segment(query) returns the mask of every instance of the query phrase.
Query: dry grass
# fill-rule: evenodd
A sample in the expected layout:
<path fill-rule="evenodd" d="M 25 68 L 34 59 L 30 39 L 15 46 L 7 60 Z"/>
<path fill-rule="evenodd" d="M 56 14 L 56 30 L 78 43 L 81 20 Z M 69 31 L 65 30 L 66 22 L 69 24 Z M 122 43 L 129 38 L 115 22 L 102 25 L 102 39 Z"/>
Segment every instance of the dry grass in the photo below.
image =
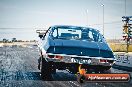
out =
<path fill-rule="evenodd" d="M 0 47 L 7 46 L 11 46 L 16 45 L 26 47 L 28 45 L 37 45 L 37 42 L 14 42 L 10 43 L 0 43 Z"/>
<path fill-rule="evenodd" d="M 114 52 L 125 52 L 127 49 L 126 50 L 127 46 L 126 44 L 118 43 L 109 43 L 109 45 Z M 131 52 L 132 52 L 132 44 L 130 45 L 129 46 L 128 51 Z"/>

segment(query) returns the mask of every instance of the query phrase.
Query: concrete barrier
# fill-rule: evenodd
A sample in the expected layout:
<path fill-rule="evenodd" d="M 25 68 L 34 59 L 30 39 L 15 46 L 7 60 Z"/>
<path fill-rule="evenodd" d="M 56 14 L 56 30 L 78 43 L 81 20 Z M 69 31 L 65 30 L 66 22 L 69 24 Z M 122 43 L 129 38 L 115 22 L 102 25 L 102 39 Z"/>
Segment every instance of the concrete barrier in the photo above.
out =
<path fill-rule="evenodd" d="M 116 61 L 114 65 L 113 66 L 114 68 L 123 69 L 127 70 L 132 71 L 132 53 L 115 53 Z"/>

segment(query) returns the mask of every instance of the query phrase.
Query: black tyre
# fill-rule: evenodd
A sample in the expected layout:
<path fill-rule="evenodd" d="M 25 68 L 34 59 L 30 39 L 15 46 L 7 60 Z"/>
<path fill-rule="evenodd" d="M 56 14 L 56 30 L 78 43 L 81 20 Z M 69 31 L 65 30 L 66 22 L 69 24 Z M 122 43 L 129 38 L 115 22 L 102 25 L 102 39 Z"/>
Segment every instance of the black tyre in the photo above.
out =
<path fill-rule="evenodd" d="M 85 83 L 86 79 L 87 78 L 83 75 L 78 74 L 77 77 L 77 82 L 81 84 L 84 83 Z"/>
<path fill-rule="evenodd" d="M 111 73 L 111 66 L 107 66 L 109 67 L 105 67 L 105 69 L 98 72 L 103 73 Z"/>
<path fill-rule="evenodd" d="M 40 68 L 41 66 L 40 70 L 41 68 L 41 76 L 42 80 L 48 81 L 52 81 L 52 73 L 50 65 L 43 57 L 41 60 Z"/>
<path fill-rule="evenodd" d="M 41 69 L 40 64 L 41 66 L 40 62 L 41 64 L 41 57 L 39 57 L 38 62 L 38 69 L 40 70 Z"/>

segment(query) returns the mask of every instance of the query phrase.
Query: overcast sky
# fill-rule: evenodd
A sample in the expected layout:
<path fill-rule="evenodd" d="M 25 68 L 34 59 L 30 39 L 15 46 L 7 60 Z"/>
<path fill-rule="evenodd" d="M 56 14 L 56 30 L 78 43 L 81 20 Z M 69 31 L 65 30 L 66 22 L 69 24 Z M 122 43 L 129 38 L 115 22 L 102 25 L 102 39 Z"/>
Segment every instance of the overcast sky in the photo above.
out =
<path fill-rule="evenodd" d="M 123 23 L 122 22 L 122 18 L 125 14 L 125 0 L 0 0 L 0 34 L 1 34 L 0 38 L 2 38 L 9 35 L 11 38 L 12 37 L 17 37 L 21 39 L 34 39 L 36 38 L 35 29 L 38 28 L 46 28 L 52 25 L 62 25 L 60 24 L 67 25 L 71 25 L 86 26 L 90 26 L 97 29 L 102 33 L 103 13 L 103 8 L 100 4 L 104 4 L 104 18 L 105 26 L 104 24 L 105 32 L 105 37 L 108 38 L 114 39 L 115 38 L 122 38 L 122 27 Z M 132 16 L 132 0 L 126 0 L 126 15 L 131 16 Z M 11 29 L 1 29 L 3 28 L 22 28 L 20 29 L 13 30 Z M 17 32 L 19 31 L 19 34 L 15 33 Z M 11 37 L 9 34 L 14 35 L 12 36 Z M 24 33 L 25 35 L 21 34 Z"/>

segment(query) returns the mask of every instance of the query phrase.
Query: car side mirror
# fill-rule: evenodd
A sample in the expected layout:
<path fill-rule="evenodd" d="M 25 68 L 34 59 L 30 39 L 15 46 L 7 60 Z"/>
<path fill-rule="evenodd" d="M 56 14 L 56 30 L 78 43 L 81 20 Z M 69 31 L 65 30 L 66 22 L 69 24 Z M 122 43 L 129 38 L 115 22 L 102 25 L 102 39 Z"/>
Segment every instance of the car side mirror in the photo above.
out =
<path fill-rule="evenodd" d="M 40 35 L 39 36 L 42 40 L 43 35 Z"/>
<path fill-rule="evenodd" d="M 36 33 L 40 34 L 37 36 L 41 39 L 43 39 L 44 38 L 47 31 L 48 30 L 36 30 Z"/>

